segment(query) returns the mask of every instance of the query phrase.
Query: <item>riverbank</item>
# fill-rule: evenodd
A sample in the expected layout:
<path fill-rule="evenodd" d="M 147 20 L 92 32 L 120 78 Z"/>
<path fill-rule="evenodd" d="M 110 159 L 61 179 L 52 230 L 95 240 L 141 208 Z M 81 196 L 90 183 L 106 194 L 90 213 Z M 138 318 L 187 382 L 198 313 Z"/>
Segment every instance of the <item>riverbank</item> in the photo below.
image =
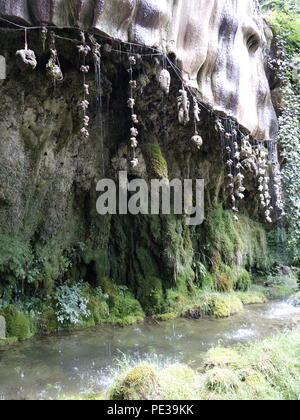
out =
<path fill-rule="evenodd" d="M 139 303 L 128 290 L 112 289 L 109 294 L 104 294 L 102 289 L 93 289 L 85 284 L 76 295 L 69 292 L 62 296 L 64 300 L 33 301 L 29 304 L 23 303 L 4 306 L 0 309 L 0 316 L 5 317 L 7 337 L 0 340 L 0 348 L 13 345 L 20 341 L 26 340 L 38 335 L 44 335 L 55 334 L 60 331 L 78 330 L 103 325 L 127 326 L 143 322 L 161 322 L 182 317 L 196 319 L 207 317 L 218 318 L 226 318 L 238 313 L 243 310 L 244 306 L 248 305 L 265 303 L 269 300 L 286 297 L 295 291 L 294 287 L 279 286 L 266 287 L 254 285 L 247 291 L 215 292 L 204 291 L 195 288 L 191 294 L 185 295 L 170 291 L 166 301 L 164 313 L 147 316 Z M 84 303 L 87 311 L 76 319 L 71 317 L 73 308 Z M 60 317 L 59 312 L 65 311 Z M 106 285 L 106 291 L 110 286 Z"/>
<path fill-rule="evenodd" d="M 202 363 L 196 370 L 184 364 L 173 364 L 166 366 L 162 369 L 147 362 L 132 366 L 125 366 L 113 384 L 106 393 L 72 397 L 68 399 L 101 400 L 105 399 L 118 400 L 149 400 L 153 399 L 174 400 L 298 400 L 300 396 L 300 329 L 290 332 L 280 333 L 270 338 L 247 345 L 234 348 L 217 347 L 210 349 L 205 355 Z"/>
<path fill-rule="evenodd" d="M 219 345 L 230 348 L 270 337 L 275 333 L 290 330 L 300 325 L 300 308 L 292 306 L 291 299 L 260 304 L 245 306 L 243 310 L 233 316 L 225 318 L 204 317 L 199 320 L 181 317 L 163 322 L 144 322 L 123 328 L 117 326 L 105 325 L 77 330 L 64 330 L 52 335 L 36 336 L 27 341 L 16 343 L 13 347 L 0 348 L 1 378 L 0 399 L 19 399 L 24 400 L 41 399 L 54 400 L 80 396 L 75 398 L 84 398 L 105 393 L 122 373 L 137 365 L 147 363 L 161 371 L 169 365 L 185 364 L 195 370 L 201 366 L 207 350 Z"/>

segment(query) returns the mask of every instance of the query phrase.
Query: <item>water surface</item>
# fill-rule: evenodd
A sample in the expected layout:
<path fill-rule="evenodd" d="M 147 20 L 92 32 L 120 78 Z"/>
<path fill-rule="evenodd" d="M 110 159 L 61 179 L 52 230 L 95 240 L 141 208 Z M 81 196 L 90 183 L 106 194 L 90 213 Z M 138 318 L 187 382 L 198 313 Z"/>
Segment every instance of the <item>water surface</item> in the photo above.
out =
<path fill-rule="evenodd" d="M 200 364 L 204 352 L 214 345 L 233 345 L 256 340 L 293 326 L 300 325 L 300 308 L 295 308 L 285 302 L 272 302 L 267 304 L 250 306 L 239 314 L 227 319 L 211 319 L 193 320 L 179 319 L 162 323 L 144 324 L 123 328 L 104 326 L 73 332 L 63 332 L 47 337 L 37 337 L 7 349 L 0 350 L 0 399 L 53 399 L 66 397 L 83 392 L 100 392 L 110 384 L 117 369 L 117 360 L 126 357 L 135 360 L 149 358 L 156 360 L 163 365 L 177 361 L 189 363 L 196 367 Z"/>

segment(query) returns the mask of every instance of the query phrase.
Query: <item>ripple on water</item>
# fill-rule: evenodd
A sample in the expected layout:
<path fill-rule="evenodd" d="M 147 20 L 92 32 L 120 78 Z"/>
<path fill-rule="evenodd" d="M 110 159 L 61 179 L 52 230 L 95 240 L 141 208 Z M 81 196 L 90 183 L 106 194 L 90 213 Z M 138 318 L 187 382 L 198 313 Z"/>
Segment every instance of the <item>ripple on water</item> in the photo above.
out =
<path fill-rule="evenodd" d="M 232 332 L 231 332 L 224 334 L 224 337 L 230 340 L 248 340 L 248 339 L 256 337 L 258 335 L 257 332 L 258 331 L 253 330 L 255 329 L 242 327 Z"/>
<path fill-rule="evenodd" d="M 286 302 L 278 302 L 273 305 L 272 308 L 268 309 L 264 314 L 266 318 L 273 319 L 279 319 L 288 318 L 291 316 L 300 316 L 300 308 L 295 307 L 290 304 Z"/>

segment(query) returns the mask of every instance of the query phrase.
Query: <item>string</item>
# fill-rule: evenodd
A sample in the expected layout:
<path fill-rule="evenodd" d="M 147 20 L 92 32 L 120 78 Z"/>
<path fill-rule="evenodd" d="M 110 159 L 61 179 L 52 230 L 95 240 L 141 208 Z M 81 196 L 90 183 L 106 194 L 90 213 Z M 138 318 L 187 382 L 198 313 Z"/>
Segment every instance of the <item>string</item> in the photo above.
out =
<path fill-rule="evenodd" d="M 184 73 L 189 76 L 189 73 L 184 70 L 179 68 L 175 63 L 173 63 L 167 55 L 157 48 L 152 47 L 148 49 L 153 53 L 138 54 L 143 57 L 150 56 L 163 56 L 163 66 L 165 66 L 166 61 L 168 62 L 177 76 L 181 81 L 189 93 L 195 101 L 197 101 L 198 105 L 210 113 L 215 114 L 217 113 L 215 111 L 207 107 L 204 103 L 199 101 L 185 81 L 181 74 Z M 91 34 L 91 32 L 77 27 L 69 26 L 62 28 L 52 25 L 47 26 L 43 25 L 37 26 L 29 26 L 21 25 L 4 18 L 0 17 L 0 21 L 5 22 L 19 29 L 4 28 L 0 28 L 0 30 L 13 30 L 18 31 L 25 30 L 25 49 L 29 48 L 28 47 L 27 40 L 27 31 L 32 30 L 39 30 L 44 28 L 48 29 L 65 30 L 73 30 L 80 31 L 86 34 Z M 120 43 L 126 45 L 130 46 L 130 50 L 134 46 L 142 48 L 146 48 L 144 44 L 124 41 L 113 37 L 106 36 L 101 33 L 101 38 Z M 54 34 L 55 37 L 59 39 L 64 40 L 78 44 L 81 42 L 77 40 L 69 38 Z M 272 139 L 254 139 L 258 142 L 270 142 L 277 143 L 277 140 Z M 220 119 L 224 121 L 234 121 L 230 116 L 219 116 Z M 110 51 L 116 52 L 119 54 L 128 54 L 128 52 L 113 49 Z M 245 134 L 237 128 L 237 130 L 243 138 Z M 250 133 L 247 135 L 253 140 L 254 140 Z"/>

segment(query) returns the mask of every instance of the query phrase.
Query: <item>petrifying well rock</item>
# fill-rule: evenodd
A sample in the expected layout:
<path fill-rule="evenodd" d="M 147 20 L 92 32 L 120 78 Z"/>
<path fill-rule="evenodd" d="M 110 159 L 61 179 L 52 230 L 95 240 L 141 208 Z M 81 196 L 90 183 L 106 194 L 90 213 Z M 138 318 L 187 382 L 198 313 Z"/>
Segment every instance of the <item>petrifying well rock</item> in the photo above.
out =
<path fill-rule="evenodd" d="M 81 0 L 0 0 L 0 16 L 27 25 L 39 24 L 54 25 L 59 27 L 78 26 L 119 40 L 137 42 L 146 46 L 158 48 L 166 52 L 175 54 L 186 78 L 190 85 L 199 89 L 202 100 L 215 108 L 234 117 L 258 139 L 270 139 L 276 137 L 277 125 L 276 118 L 272 103 L 270 90 L 265 71 L 264 47 L 268 44 L 269 40 L 256 0 Z"/>

